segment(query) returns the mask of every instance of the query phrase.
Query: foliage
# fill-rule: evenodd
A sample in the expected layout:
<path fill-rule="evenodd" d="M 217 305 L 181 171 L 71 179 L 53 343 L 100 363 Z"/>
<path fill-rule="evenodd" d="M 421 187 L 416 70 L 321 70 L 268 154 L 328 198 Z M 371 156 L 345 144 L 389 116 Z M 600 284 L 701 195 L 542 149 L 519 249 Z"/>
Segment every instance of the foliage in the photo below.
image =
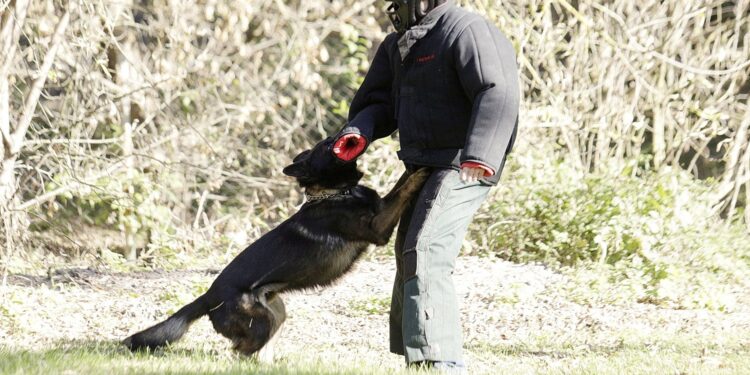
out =
<path fill-rule="evenodd" d="M 95 226 L 112 226 L 122 232 L 154 232 L 157 237 L 159 233 L 168 234 L 171 228 L 168 224 L 171 218 L 171 213 L 168 207 L 159 204 L 161 191 L 154 189 L 154 182 L 146 175 L 140 174 L 127 178 L 123 176 L 108 176 L 97 180 L 93 186 L 81 189 L 75 195 L 69 192 L 61 194 L 56 201 L 49 206 L 54 210 L 61 210 L 65 213 L 74 213 L 89 224 Z M 49 188 L 52 189 L 66 182 L 52 183 Z"/>
<path fill-rule="evenodd" d="M 665 166 L 680 167 L 700 178 L 716 177 L 714 209 L 733 217 L 735 206 L 750 199 L 750 102 L 750 51 L 746 37 L 750 31 L 750 2 L 672 0 L 668 1 L 592 0 L 481 0 L 460 2 L 492 18 L 516 45 L 524 95 L 522 123 L 543 133 L 549 141 L 564 145 L 573 166 L 584 172 L 609 169 L 613 162 L 621 167 L 646 155 L 650 164 L 658 168 Z M 750 224 L 750 213 L 744 218 Z"/>
<path fill-rule="evenodd" d="M 156 239 L 192 230 L 204 238 L 224 234 L 254 237 L 288 214 L 300 196 L 280 171 L 293 155 L 344 125 L 348 102 L 361 79 L 372 44 L 383 36 L 373 16 L 378 10 L 354 0 L 289 2 L 259 0 L 243 3 L 212 1 L 205 4 L 134 1 L 119 3 L 73 3 L 70 22 L 34 119 L 17 159 L 18 205 L 34 219 L 32 229 L 65 227 L 71 217 L 91 225 L 146 238 L 146 247 L 160 247 L 166 242 Z M 24 40 L 14 66 L 38 65 L 58 13 L 50 4 L 32 2 L 23 30 Z M 21 68 L 12 70 L 10 84 L 20 93 L 33 73 Z M 11 96 L 10 109 L 21 108 L 23 97 Z M 180 247 L 196 246 L 195 236 L 190 236 Z M 354 27 L 362 21 L 369 27 Z M 246 222 L 233 217 L 246 216 Z"/>
<path fill-rule="evenodd" d="M 581 282 L 574 287 L 580 287 L 586 298 L 601 298 L 609 288 L 619 287 L 621 292 L 610 295 L 610 303 L 619 298 L 685 307 L 732 308 L 738 296 L 733 294 L 738 286 L 745 286 L 750 270 L 750 235 L 739 222 L 724 222 L 712 213 L 711 203 L 714 193 L 711 183 L 698 181 L 684 171 L 665 168 L 657 172 L 640 168 L 634 163 L 623 169 L 581 174 L 564 158 L 555 158 L 554 150 L 531 150 L 515 156 L 506 178 L 508 183 L 502 184 L 480 217 L 480 223 L 474 228 L 486 228 L 487 246 L 496 255 L 505 259 L 524 262 L 537 261 L 563 269 L 575 266 L 570 272 Z M 474 232 L 480 239 L 485 234 Z"/>

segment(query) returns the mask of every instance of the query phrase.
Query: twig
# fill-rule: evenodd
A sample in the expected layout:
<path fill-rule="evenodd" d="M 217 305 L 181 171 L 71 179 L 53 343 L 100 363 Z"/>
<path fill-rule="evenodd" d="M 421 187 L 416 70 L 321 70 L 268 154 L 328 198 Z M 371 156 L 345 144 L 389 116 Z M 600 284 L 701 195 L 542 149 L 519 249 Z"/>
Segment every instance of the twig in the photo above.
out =
<path fill-rule="evenodd" d="M 3 28 L 0 32 L 0 42 L 3 42 L 0 46 L 0 57 L 4 60 L 0 65 L 0 77 L 5 77 L 14 59 L 17 48 L 17 41 L 21 33 L 27 13 L 29 5 L 29 1 L 19 1 L 17 0 L 12 12 L 5 8 L 0 19 L 0 24 Z"/>
<path fill-rule="evenodd" d="M 41 140 L 30 140 L 26 141 L 26 146 L 37 145 L 44 145 L 67 144 L 87 144 L 92 145 L 113 144 L 118 142 L 122 140 L 120 136 L 116 138 L 100 139 L 63 139 Z"/>
<path fill-rule="evenodd" d="M 21 118 L 18 123 L 18 128 L 12 133 L 12 154 L 19 153 L 23 145 L 23 141 L 29 126 L 34 115 L 38 100 L 50 69 L 54 61 L 58 49 L 62 41 L 62 38 L 69 22 L 69 11 L 66 6 L 65 12 L 58 23 L 51 41 L 50 47 L 46 54 L 38 76 L 33 83 L 27 96 Z"/>
<path fill-rule="evenodd" d="M 204 190 L 200 198 L 199 205 L 195 218 L 193 225 L 193 228 L 197 229 L 199 224 L 200 219 L 204 209 L 205 205 L 209 192 L 209 190 Z"/>

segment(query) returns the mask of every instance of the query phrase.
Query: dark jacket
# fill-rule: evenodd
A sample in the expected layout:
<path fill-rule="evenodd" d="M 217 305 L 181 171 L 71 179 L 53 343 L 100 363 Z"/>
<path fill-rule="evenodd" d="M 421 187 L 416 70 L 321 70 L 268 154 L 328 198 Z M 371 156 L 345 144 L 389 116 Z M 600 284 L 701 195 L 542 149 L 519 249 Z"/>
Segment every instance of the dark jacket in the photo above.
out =
<path fill-rule="evenodd" d="M 387 136 L 399 129 L 401 149 L 398 153 L 400 159 L 409 164 L 458 168 L 462 162 L 477 162 L 492 168 L 496 173 L 486 181 L 496 183 L 500 177 L 506 156 L 512 148 L 518 125 L 519 87 L 515 53 L 511 44 L 496 27 L 483 17 L 459 8 L 450 2 L 430 12 L 422 22 L 434 22 L 427 33 L 414 43 L 403 60 L 399 51 L 399 34 L 394 33 L 387 36 L 380 46 L 363 83 L 351 103 L 347 126 L 340 133 L 359 133 L 371 141 Z"/>

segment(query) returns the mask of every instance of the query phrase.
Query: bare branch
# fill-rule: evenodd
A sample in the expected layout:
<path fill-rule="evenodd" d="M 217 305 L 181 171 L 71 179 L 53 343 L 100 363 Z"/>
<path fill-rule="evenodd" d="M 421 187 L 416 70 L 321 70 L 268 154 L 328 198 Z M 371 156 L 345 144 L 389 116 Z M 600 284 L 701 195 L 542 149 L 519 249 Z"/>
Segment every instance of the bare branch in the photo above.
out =
<path fill-rule="evenodd" d="M 0 77 L 5 78 L 8 72 L 9 68 L 13 61 L 18 47 L 17 42 L 20 36 L 22 28 L 24 24 L 28 9 L 29 4 L 29 0 L 12 0 L 7 8 L 4 10 L 0 19 L 0 26 L 2 26 L 2 30 L 0 30 L 0 59 L 3 59 L 0 65 Z M 8 11 L 11 7 L 14 11 Z"/>
<path fill-rule="evenodd" d="M 15 154 L 21 150 L 26 133 L 31 122 L 43 87 L 45 83 L 49 71 L 53 63 L 58 49 L 61 43 L 70 18 L 68 9 L 66 8 L 64 13 L 57 25 L 55 31 L 51 40 L 50 47 L 45 56 L 37 77 L 33 83 L 27 96 L 21 118 L 18 123 L 18 126 L 12 134 L 12 148 L 11 152 Z"/>

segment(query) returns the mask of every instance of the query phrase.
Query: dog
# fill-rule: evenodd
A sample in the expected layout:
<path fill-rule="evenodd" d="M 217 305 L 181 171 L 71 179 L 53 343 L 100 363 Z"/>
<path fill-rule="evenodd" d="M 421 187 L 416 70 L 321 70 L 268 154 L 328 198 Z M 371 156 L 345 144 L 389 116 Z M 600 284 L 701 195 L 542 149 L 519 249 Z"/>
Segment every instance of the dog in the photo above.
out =
<path fill-rule="evenodd" d="M 284 292 L 327 286 L 349 271 L 371 243 L 380 246 L 387 244 L 402 213 L 419 191 L 430 174 L 430 169 L 423 168 L 412 173 L 405 172 L 390 192 L 382 199 L 374 190 L 357 184 L 364 174 L 357 169 L 356 161 L 344 163 L 335 158 L 331 151 L 333 140 L 329 138 L 296 156 L 292 164 L 284 168 L 283 173 L 296 179 L 307 195 L 307 200 L 295 214 L 249 246 L 228 264 L 205 293 L 164 321 L 125 339 L 122 343 L 131 350 L 154 349 L 177 341 L 185 334 L 192 322 L 208 314 L 215 330 L 232 341 L 234 350 L 246 355 L 253 355 L 269 342 L 286 318 L 285 306 L 280 296 Z"/>

